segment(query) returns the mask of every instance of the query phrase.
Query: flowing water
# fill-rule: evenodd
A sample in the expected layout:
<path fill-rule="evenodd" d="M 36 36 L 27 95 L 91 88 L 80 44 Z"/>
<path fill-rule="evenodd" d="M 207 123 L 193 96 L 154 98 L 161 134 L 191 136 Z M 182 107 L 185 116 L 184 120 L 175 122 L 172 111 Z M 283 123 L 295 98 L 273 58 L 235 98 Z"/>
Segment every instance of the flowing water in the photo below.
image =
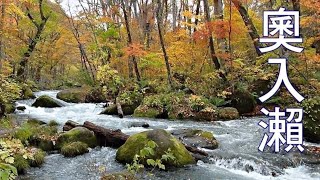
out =
<path fill-rule="evenodd" d="M 249 118 L 238 120 L 224 122 L 206 123 L 200 122 L 160 120 L 141 118 L 133 118 L 129 117 L 122 119 L 112 116 L 99 114 L 103 109 L 101 104 L 80 104 L 64 103 L 66 107 L 58 108 L 40 108 L 30 107 L 34 100 L 17 101 L 18 106 L 22 105 L 26 107 L 25 112 L 17 112 L 18 116 L 34 118 L 47 122 L 54 120 L 63 125 L 67 120 L 72 120 L 82 124 L 85 121 L 89 121 L 107 128 L 120 129 L 127 134 L 132 134 L 147 130 L 143 128 L 135 127 L 130 128 L 131 122 L 147 122 L 151 127 L 169 130 L 186 128 L 199 129 L 209 131 L 213 133 L 220 144 L 219 148 L 215 150 L 206 150 L 210 155 L 210 159 L 204 162 L 200 161 L 196 165 L 192 165 L 187 167 L 168 171 L 155 172 L 153 177 L 148 176 L 146 179 L 193 179 L 197 180 L 202 179 L 275 179 L 320 179 L 320 164 L 307 164 L 303 163 L 304 156 L 299 153 L 291 153 L 287 154 L 283 153 L 276 154 L 267 152 L 263 153 L 258 151 L 258 147 L 264 132 L 257 124 L 261 118 Z M 20 179 L 60 180 L 99 179 L 104 172 L 119 172 L 126 168 L 115 161 L 116 150 L 111 148 L 104 147 L 90 150 L 90 153 L 73 158 L 65 158 L 59 154 L 47 155 L 45 164 L 40 168 L 32 168 Z M 58 91 L 44 91 L 36 93 L 36 96 L 44 95 L 48 95 L 54 98 Z M 277 177 L 272 177 L 273 173 Z M 320 146 L 318 143 L 313 145 Z"/>

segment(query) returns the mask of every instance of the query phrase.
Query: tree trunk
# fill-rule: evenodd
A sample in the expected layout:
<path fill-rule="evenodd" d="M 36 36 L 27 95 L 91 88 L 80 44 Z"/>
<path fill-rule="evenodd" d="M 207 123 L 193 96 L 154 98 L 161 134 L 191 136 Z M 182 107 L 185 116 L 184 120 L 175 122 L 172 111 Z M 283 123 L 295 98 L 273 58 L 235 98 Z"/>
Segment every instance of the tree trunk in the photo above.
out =
<path fill-rule="evenodd" d="M 123 118 L 124 116 L 124 115 L 121 105 L 119 101 L 119 98 L 116 98 L 116 105 L 119 118 Z"/>
<path fill-rule="evenodd" d="M 129 71 L 129 77 L 132 78 L 133 76 L 133 71 L 132 64 L 133 64 L 136 76 L 138 82 L 140 82 L 141 78 L 138 68 L 137 61 L 136 63 L 136 58 L 135 56 L 131 56 L 130 58 L 129 56 L 129 63 L 128 61 Z M 122 9 L 123 9 L 125 23 L 128 39 L 128 46 L 132 44 L 132 38 L 130 28 L 128 17 L 127 10 L 126 12 L 126 7 L 124 1 L 125 0 L 121 0 Z"/>
<path fill-rule="evenodd" d="M 175 31 L 177 24 L 176 25 L 177 21 L 177 7 L 176 0 L 171 0 L 172 6 L 172 17 L 173 15 L 172 20 L 172 27 L 173 31 Z"/>
<path fill-rule="evenodd" d="M 222 20 L 224 19 L 223 4 L 223 0 L 214 0 L 214 13 L 215 19 Z M 219 38 L 218 40 L 217 38 L 218 49 L 222 50 L 224 52 L 228 51 L 227 50 L 227 42 L 226 38 Z"/>
<path fill-rule="evenodd" d="M 169 58 L 167 54 L 164 42 L 164 40 L 162 32 L 162 11 L 161 0 L 157 0 L 157 12 L 156 10 L 157 22 L 158 32 L 161 45 L 166 66 L 167 71 L 167 75 L 168 81 L 170 88 L 172 88 L 172 83 L 171 70 L 169 62 Z"/>
<path fill-rule="evenodd" d="M 36 46 L 40 39 L 40 37 L 42 33 L 49 18 L 49 16 L 47 17 L 44 16 L 43 9 L 43 0 L 39 0 L 39 8 L 41 20 L 40 24 L 36 22 L 36 21 L 31 14 L 31 13 L 28 7 L 26 7 L 27 11 L 27 15 L 30 21 L 35 25 L 37 29 L 36 34 L 30 41 L 29 43 L 27 52 L 25 52 L 19 64 L 20 66 L 17 71 L 17 78 L 21 81 L 25 81 L 27 77 L 26 73 L 28 61 Z"/>
<path fill-rule="evenodd" d="M 211 58 L 215 67 L 215 69 L 219 70 L 221 67 L 220 63 L 215 53 L 214 44 L 214 43 L 211 30 L 208 31 L 210 31 L 209 40 L 209 46 Z M 208 0 L 203 0 L 204 5 L 205 17 L 207 23 L 211 22 L 210 21 L 210 16 L 209 9 Z"/>
<path fill-rule="evenodd" d="M 232 0 L 233 3 L 239 12 L 247 28 L 248 28 L 249 34 L 253 42 L 253 44 L 255 48 L 255 50 L 258 56 L 261 56 L 263 54 L 260 50 L 259 48 L 262 47 L 260 43 L 259 42 L 259 36 L 255 26 L 252 21 L 248 13 L 248 12 L 241 2 L 238 0 Z"/>
<path fill-rule="evenodd" d="M 2 62 L 5 56 L 4 52 L 3 39 L 4 30 L 5 14 L 5 10 L 6 0 L 2 0 L 1 9 L 1 17 L 0 24 L 1 22 L 0 27 L 0 74 L 2 71 Z"/>
<path fill-rule="evenodd" d="M 197 0 L 197 5 L 195 14 L 196 14 L 197 17 L 200 13 L 201 4 L 201 0 Z M 194 32 L 198 31 L 197 30 L 197 26 L 199 22 L 199 19 L 197 18 L 195 19 L 195 23 Z"/>

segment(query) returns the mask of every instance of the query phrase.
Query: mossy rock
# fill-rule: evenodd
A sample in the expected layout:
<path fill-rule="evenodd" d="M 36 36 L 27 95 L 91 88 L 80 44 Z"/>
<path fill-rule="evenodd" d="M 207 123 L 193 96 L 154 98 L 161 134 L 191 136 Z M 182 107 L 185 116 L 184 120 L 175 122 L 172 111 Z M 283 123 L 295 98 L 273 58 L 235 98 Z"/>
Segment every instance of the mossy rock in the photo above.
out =
<path fill-rule="evenodd" d="M 97 139 L 94 133 L 86 128 L 82 127 L 76 127 L 69 131 L 64 133 L 59 136 L 56 142 L 56 147 L 57 149 L 61 149 L 64 145 L 73 142 L 81 142 L 85 143 L 90 147 L 92 148 L 97 146 Z"/>
<path fill-rule="evenodd" d="M 194 115 L 193 119 L 199 121 L 213 121 L 217 120 L 217 110 L 215 106 L 211 107 L 208 107 L 199 111 L 200 112 L 195 112 Z"/>
<path fill-rule="evenodd" d="M 118 115 L 117 106 L 114 104 L 112 104 L 105 108 L 105 110 L 104 110 L 99 114 L 114 115 Z M 126 115 L 130 115 L 134 114 L 135 110 L 138 107 L 135 105 L 121 105 L 122 110 L 125 116 Z"/>
<path fill-rule="evenodd" d="M 82 155 L 89 152 L 88 147 L 89 146 L 85 143 L 77 141 L 78 142 L 72 142 L 64 145 L 61 149 L 61 154 L 65 156 L 66 157 L 75 157 L 81 155 Z"/>
<path fill-rule="evenodd" d="M 42 125 L 47 124 L 45 122 L 37 119 L 28 119 L 27 122 L 28 124 L 37 125 Z"/>
<path fill-rule="evenodd" d="M 41 107 L 50 108 L 63 107 L 63 105 L 59 102 L 52 98 L 46 95 L 43 95 L 36 99 L 36 101 L 31 105 L 34 107 Z"/>
<path fill-rule="evenodd" d="M 85 103 L 86 96 L 88 93 L 89 89 L 87 88 L 72 88 L 74 89 L 69 89 L 61 91 L 57 94 L 57 98 L 66 102 L 71 103 Z"/>
<path fill-rule="evenodd" d="M 60 124 L 54 120 L 52 120 L 48 122 L 48 126 L 58 126 Z"/>
<path fill-rule="evenodd" d="M 320 97 L 316 97 L 316 98 L 309 99 L 304 101 L 302 105 L 303 105 L 304 113 L 304 117 L 303 121 L 304 125 L 304 136 L 307 141 L 315 143 L 320 143 Z"/>
<path fill-rule="evenodd" d="M 130 136 L 124 145 L 119 148 L 116 155 L 116 160 L 122 163 L 132 163 L 133 159 L 136 154 L 140 154 L 140 150 L 146 146 L 149 141 L 153 141 L 159 146 L 155 148 L 155 154 L 147 158 L 156 159 L 161 159 L 162 155 L 171 148 L 171 154 L 172 152 L 175 158 L 175 161 L 168 161 L 163 163 L 167 166 L 171 166 L 180 167 L 186 165 L 195 163 L 195 160 L 182 143 L 165 130 L 157 129 L 159 130 L 155 130 L 143 132 Z M 142 162 L 140 163 L 146 164 L 146 162 Z"/>
<path fill-rule="evenodd" d="M 34 159 L 30 160 L 29 161 L 30 166 L 33 167 L 40 167 L 44 164 L 45 160 L 46 153 L 45 152 L 41 150 L 37 150 L 34 155 L 34 157 L 33 155 Z"/>
<path fill-rule="evenodd" d="M 256 106 L 256 101 L 254 97 L 250 92 L 246 91 L 243 91 L 237 90 L 232 94 L 231 99 L 231 106 L 237 109 L 240 115 L 241 114 L 249 113 L 253 112 Z"/>
<path fill-rule="evenodd" d="M 226 107 L 224 108 L 218 108 L 218 119 L 221 120 L 229 120 L 238 119 L 240 117 L 239 114 L 238 110 L 236 108 L 230 107 Z"/>
<path fill-rule="evenodd" d="M 198 148 L 198 147 L 203 148 L 210 149 L 214 149 L 218 148 L 219 144 L 211 132 L 201 130 L 187 129 L 182 129 L 178 130 L 174 130 L 170 133 L 185 144 Z"/>
<path fill-rule="evenodd" d="M 135 176 L 131 173 L 127 172 L 120 172 L 116 173 L 112 173 L 103 175 L 104 176 L 100 179 L 103 180 L 136 180 Z"/>
<path fill-rule="evenodd" d="M 54 148 L 54 144 L 52 140 L 42 139 L 40 139 L 38 144 L 38 148 L 39 148 L 44 151 L 52 151 L 56 148 Z"/>
<path fill-rule="evenodd" d="M 165 118 L 164 115 L 165 117 L 165 113 L 163 109 L 164 108 L 149 107 L 145 105 L 141 105 L 135 109 L 133 116 L 135 117 L 139 117 L 156 118 Z M 166 116 L 168 116 L 167 114 Z"/>

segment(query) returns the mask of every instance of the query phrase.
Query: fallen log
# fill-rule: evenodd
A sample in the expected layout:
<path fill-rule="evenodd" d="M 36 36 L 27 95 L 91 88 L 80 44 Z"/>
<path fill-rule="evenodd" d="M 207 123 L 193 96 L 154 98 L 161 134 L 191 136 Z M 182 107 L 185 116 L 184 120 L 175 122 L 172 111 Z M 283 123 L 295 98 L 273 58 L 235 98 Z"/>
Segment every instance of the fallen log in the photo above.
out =
<path fill-rule="evenodd" d="M 84 121 L 83 127 L 84 127 L 94 132 L 97 138 L 98 142 L 100 146 L 112 147 L 117 148 L 124 144 L 129 137 L 129 135 L 127 135 L 121 132 L 121 130 L 112 130 L 104 128 L 100 126 L 98 126 L 90 122 L 86 121 L 85 123 Z"/>
<path fill-rule="evenodd" d="M 63 131 L 69 131 L 74 128 L 76 127 L 80 127 L 81 125 L 78 123 L 71 120 L 68 120 L 63 127 Z"/>

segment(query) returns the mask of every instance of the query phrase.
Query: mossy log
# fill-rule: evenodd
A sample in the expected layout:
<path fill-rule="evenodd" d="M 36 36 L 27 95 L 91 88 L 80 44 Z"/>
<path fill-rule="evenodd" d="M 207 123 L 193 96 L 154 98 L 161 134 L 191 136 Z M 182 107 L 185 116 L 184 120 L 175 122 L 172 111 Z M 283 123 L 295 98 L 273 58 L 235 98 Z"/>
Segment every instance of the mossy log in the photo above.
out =
<path fill-rule="evenodd" d="M 83 126 L 84 127 L 94 132 L 97 138 L 98 142 L 101 146 L 113 147 L 117 148 L 124 144 L 129 137 L 129 136 L 121 132 L 121 130 L 114 130 L 103 128 L 105 127 L 98 126 L 93 123 L 86 121 Z"/>

